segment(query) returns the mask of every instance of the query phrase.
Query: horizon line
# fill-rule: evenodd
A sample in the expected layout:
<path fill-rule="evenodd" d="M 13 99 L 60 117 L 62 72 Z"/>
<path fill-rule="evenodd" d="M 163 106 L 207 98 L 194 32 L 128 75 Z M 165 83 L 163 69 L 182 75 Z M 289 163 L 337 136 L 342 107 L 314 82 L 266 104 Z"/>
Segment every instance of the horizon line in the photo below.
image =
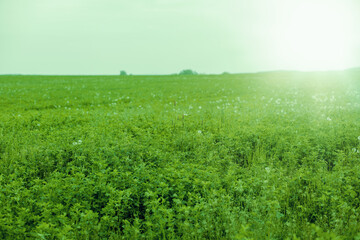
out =
<path fill-rule="evenodd" d="M 341 69 L 333 70 L 280 70 L 282 69 L 274 70 L 269 70 L 249 72 L 240 72 L 234 73 L 226 71 L 225 71 L 221 73 L 207 73 L 185 74 L 174 73 L 162 74 L 134 74 L 130 73 L 125 75 L 115 74 L 37 74 L 9 73 L 0 74 L 0 76 L 120 76 L 124 77 L 131 76 L 182 76 L 205 75 L 231 75 L 250 74 L 271 73 L 282 72 L 286 72 L 291 73 L 289 72 L 304 73 L 314 73 L 335 72 L 358 71 L 360 71 L 360 67 L 352 67 L 350 68 Z"/>

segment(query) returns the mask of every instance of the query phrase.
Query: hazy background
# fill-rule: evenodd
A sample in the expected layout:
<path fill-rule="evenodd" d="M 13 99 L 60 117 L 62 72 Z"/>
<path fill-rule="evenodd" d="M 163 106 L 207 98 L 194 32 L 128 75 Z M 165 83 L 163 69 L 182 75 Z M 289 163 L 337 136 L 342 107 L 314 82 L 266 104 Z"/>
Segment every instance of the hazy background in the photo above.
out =
<path fill-rule="evenodd" d="M 184 68 L 191 68 L 201 73 L 246 72 L 284 69 L 307 70 L 346 68 L 360 65 L 360 0 L 222 0 L 127 0 L 0 0 L 0 74 L 118 74 L 121 69 L 134 74 L 164 74 L 177 73 Z M 306 64 L 309 53 L 299 63 L 300 53 L 295 54 L 302 35 L 319 35 L 326 26 L 328 36 L 340 37 L 341 50 L 334 41 L 321 51 L 334 55 L 333 60 L 326 65 Z M 320 11 L 311 14 L 311 19 L 307 18 L 306 11 L 297 12 L 302 3 L 315 2 L 339 11 L 339 15 L 332 10 L 339 23 L 329 22 L 329 10 L 325 21 Z M 319 18 L 319 33 L 314 27 L 310 33 L 305 30 L 314 23 L 316 17 Z M 300 47 L 299 52 L 305 52 Z"/>

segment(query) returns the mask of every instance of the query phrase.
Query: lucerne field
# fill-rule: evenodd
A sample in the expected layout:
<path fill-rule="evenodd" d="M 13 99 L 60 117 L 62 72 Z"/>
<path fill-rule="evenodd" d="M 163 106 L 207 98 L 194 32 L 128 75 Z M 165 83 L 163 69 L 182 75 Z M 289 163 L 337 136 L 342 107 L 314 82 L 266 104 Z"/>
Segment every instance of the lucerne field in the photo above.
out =
<path fill-rule="evenodd" d="M 360 74 L 355 71 L 306 73 L 296 72 L 275 72 L 252 74 L 134 76 L 0 76 L 0 239 L 360 239 Z"/>

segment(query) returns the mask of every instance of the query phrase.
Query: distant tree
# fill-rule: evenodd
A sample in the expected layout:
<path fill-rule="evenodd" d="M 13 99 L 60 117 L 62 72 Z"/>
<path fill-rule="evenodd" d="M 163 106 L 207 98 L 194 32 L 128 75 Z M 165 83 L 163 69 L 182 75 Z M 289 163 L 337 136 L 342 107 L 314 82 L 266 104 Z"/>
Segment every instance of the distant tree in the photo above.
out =
<path fill-rule="evenodd" d="M 229 75 L 231 73 L 224 71 L 226 72 L 221 73 L 224 75 Z"/>
<path fill-rule="evenodd" d="M 184 69 L 186 70 L 182 70 L 179 74 L 180 75 L 195 75 L 199 74 L 195 71 L 190 69 Z"/>
<path fill-rule="evenodd" d="M 122 76 L 126 76 L 127 75 L 126 71 L 122 70 L 120 72 L 121 77 Z"/>

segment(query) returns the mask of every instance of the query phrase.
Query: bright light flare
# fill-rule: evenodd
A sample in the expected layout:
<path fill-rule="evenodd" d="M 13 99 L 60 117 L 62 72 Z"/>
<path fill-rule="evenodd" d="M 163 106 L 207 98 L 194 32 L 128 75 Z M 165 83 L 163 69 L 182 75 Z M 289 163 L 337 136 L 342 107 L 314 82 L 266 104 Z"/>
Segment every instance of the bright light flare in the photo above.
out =
<path fill-rule="evenodd" d="M 356 31 L 354 18 L 356 9 L 353 9 L 351 5 L 346 1 L 299 1 L 298 5 L 293 8 L 288 17 L 289 21 L 285 22 L 276 33 L 275 42 L 277 58 L 286 68 L 308 71 L 315 70 L 334 70 L 347 68 L 352 65 L 354 53 L 354 47 L 358 43 L 354 42 L 360 38 L 358 36 L 360 31 Z"/>

